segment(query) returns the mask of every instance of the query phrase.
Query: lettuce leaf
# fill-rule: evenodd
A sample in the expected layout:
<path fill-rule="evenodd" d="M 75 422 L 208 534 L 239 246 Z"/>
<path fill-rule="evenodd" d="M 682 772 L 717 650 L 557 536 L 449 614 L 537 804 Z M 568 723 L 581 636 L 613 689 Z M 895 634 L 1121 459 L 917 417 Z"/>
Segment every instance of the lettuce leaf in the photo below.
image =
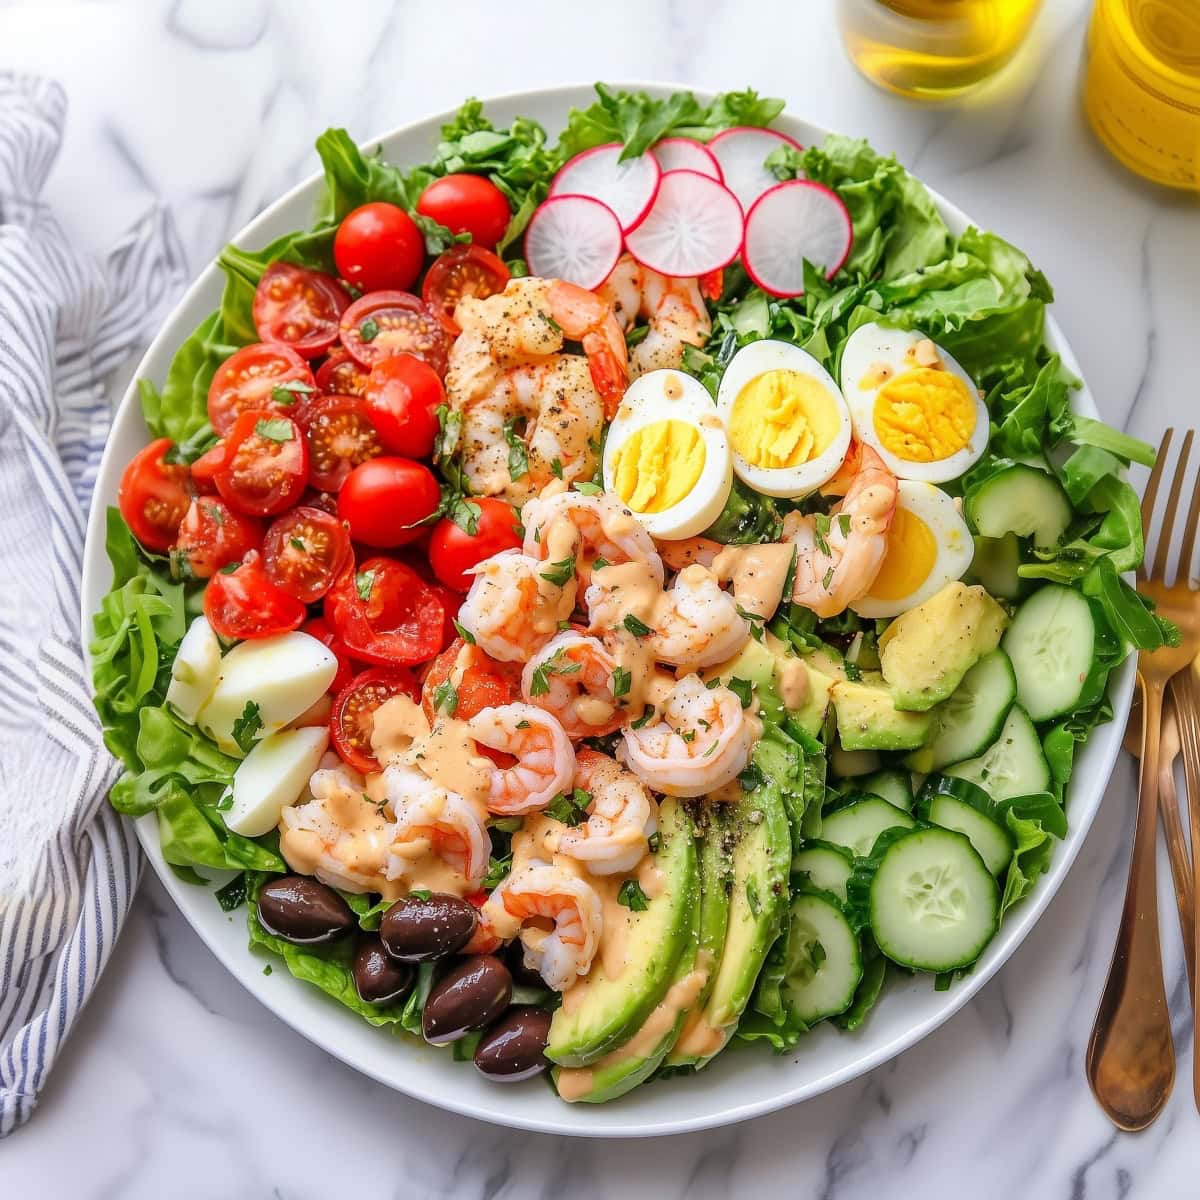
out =
<path fill-rule="evenodd" d="M 1051 793 L 1040 793 L 1035 795 L 1012 798 L 997 805 L 998 812 L 1002 814 L 1006 825 L 1015 842 L 1015 851 L 1006 873 L 1000 911 L 1001 919 L 1010 907 L 1030 892 L 1040 876 L 1049 866 L 1054 850 L 1055 840 L 1066 837 L 1067 825 L 1065 814 L 1059 801 Z"/>

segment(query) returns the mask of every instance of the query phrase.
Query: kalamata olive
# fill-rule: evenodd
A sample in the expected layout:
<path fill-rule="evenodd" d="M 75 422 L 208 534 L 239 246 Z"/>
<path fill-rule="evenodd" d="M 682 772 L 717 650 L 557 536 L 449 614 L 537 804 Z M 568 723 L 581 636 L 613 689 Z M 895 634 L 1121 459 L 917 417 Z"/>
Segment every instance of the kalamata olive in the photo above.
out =
<path fill-rule="evenodd" d="M 379 932 L 387 952 L 399 960 L 416 963 L 434 960 L 456 952 L 468 942 L 474 933 L 478 922 L 477 909 L 466 900 L 450 894 L 433 893 L 426 895 L 411 895 L 398 900 L 383 914 Z"/>
<path fill-rule="evenodd" d="M 435 1045 L 457 1040 L 471 1030 L 485 1027 L 498 1017 L 510 1003 L 512 991 L 512 979 L 508 970 L 500 960 L 491 955 L 463 956 L 433 986 L 426 1000 L 422 1016 L 422 1028 L 425 1039 Z"/>
<path fill-rule="evenodd" d="M 336 891 L 314 878 L 297 875 L 288 875 L 269 881 L 260 889 L 257 904 L 259 921 L 267 931 L 289 942 L 302 945 L 327 942 L 357 926 L 356 918 L 346 903 Z"/>
<path fill-rule="evenodd" d="M 474 1065 L 483 1075 L 500 1082 L 515 1082 L 527 1079 L 545 1070 L 549 1064 L 543 1053 L 549 1037 L 551 1014 L 543 1009 L 532 1006 L 514 1006 L 486 1031 L 478 1045 L 474 1057 Z"/>
<path fill-rule="evenodd" d="M 371 936 L 363 940 L 357 948 L 352 967 L 352 973 L 356 990 L 359 996 L 365 1003 L 374 1004 L 394 1003 L 404 999 L 412 989 L 415 977 L 414 969 L 410 964 L 399 962 L 388 955 L 379 937 Z"/>
<path fill-rule="evenodd" d="M 515 985 L 521 987 L 545 990 L 546 986 L 542 977 L 539 972 L 525 964 L 524 957 L 524 947 L 520 940 L 515 940 L 506 950 L 504 954 L 504 960 L 510 971 Z"/>

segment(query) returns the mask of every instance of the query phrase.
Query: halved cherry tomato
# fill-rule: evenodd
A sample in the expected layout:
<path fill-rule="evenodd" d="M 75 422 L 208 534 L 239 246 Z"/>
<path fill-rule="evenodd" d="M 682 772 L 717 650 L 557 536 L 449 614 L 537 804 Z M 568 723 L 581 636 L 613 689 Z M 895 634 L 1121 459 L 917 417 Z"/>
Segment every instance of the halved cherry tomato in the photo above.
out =
<path fill-rule="evenodd" d="M 403 352 L 425 360 L 440 376 L 444 376 L 447 367 L 448 339 L 446 332 L 436 318 L 419 298 L 404 291 L 379 291 L 364 295 L 343 312 L 340 324 L 340 336 L 343 346 L 358 362 L 369 369 L 378 361 Z"/>
<path fill-rule="evenodd" d="M 439 711 L 437 705 L 439 690 L 454 676 L 458 677 L 453 686 L 454 700 L 452 705 L 446 692 L 442 693 L 441 713 L 466 721 L 484 708 L 508 704 L 520 698 L 520 664 L 505 664 L 492 659 L 478 646 L 466 644 L 461 638 L 457 638 L 434 659 L 422 683 L 421 696 L 422 706 L 431 724 Z M 445 711 L 452 706 L 453 712 Z"/>
<path fill-rule="evenodd" d="M 433 657 L 441 648 L 444 624 L 444 606 L 436 591 L 410 568 L 394 559 L 378 557 L 369 559 L 354 570 L 344 571 L 326 596 L 324 608 L 326 619 L 354 657 L 386 665 L 410 665 L 422 663 Z"/>
<path fill-rule="evenodd" d="M 329 688 L 329 692 L 336 694 L 352 680 L 356 669 L 343 642 L 329 626 L 323 617 L 317 617 L 307 622 L 303 627 L 303 631 L 324 644 L 334 655 L 337 661 L 337 670 Z"/>
<path fill-rule="evenodd" d="M 341 346 L 335 346 L 330 351 L 328 356 L 316 373 L 315 382 L 319 391 L 326 394 L 349 395 L 362 395 L 369 372 L 364 368 Z"/>
<path fill-rule="evenodd" d="M 484 177 L 470 174 L 451 174 L 436 180 L 427 186 L 417 203 L 417 211 L 445 226 L 455 233 L 470 233 L 473 243 L 493 249 L 507 229 L 511 216 L 508 200 L 496 185 Z"/>
<path fill-rule="evenodd" d="M 438 430 L 437 407 L 445 402 L 445 392 L 439 375 L 424 361 L 410 354 L 399 354 L 376 363 L 366 379 L 363 395 L 365 413 L 378 433 L 380 441 L 388 452 L 412 458 L 425 458 L 431 454 Z"/>
<path fill-rule="evenodd" d="M 154 441 L 140 451 L 125 468 L 118 489 L 118 506 L 122 517 L 137 540 L 149 550 L 163 554 L 171 547 L 191 501 L 188 489 L 189 469 L 186 465 L 165 463 L 164 457 L 175 443 L 165 437 Z"/>
<path fill-rule="evenodd" d="M 701 293 L 704 298 L 716 303 L 721 299 L 724 287 L 724 274 L 722 269 L 718 269 L 700 276 L 697 282 Z"/>
<path fill-rule="evenodd" d="M 438 482 L 430 470 L 422 464 L 409 459 L 389 456 L 373 458 L 353 468 L 346 477 L 338 496 L 338 515 L 349 524 L 352 539 L 374 547 L 390 548 L 414 542 L 424 531 L 423 525 L 438 509 L 441 498 Z"/>
<path fill-rule="evenodd" d="M 350 298 L 335 278 L 325 273 L 278 261 L 267 268 L 256 287 L 252 311 L 256 330 L 264 342 L 283 343 L 291 347 L 304 358 L 314 358 L 324 353 L 337 338 L 339 319 L 350 303 Z"/>
<path fill-rule="evenodd" d="M 234 511 L 219 497 L 205 496 L 194 498 L 180 526 L 172 553 L 185 559 L 193 577 L 208 578 L 228 563 L 240 561 L 249 550 L 260 547 L 264 531 L 260 522 Z"/>
<path fill-rule="evenodd" d="M 289 415 L 297 403 L 315 391 L 316 384 L 307 362 L 288 345 L 259 343 L 239 349 L 219 366 L 209 387 L 207 406 L 209 421 L 219 435 L 227 434 L 239 414 L 245 410 L 279 411 Z"/>
<path fill-rule="evenodd" d="M 468 523 L 466 530 L 449 518 L 442 518 L 434 528 L 429 545 L 429 562 L 436 577 L 446 586 L 459 592 L 468 591 L 475 577 L 468 571 L 485 559 L 504 550 L 520 547 L 523 540 L 515 510 L 504 501 L 493 497 L 471 497 L 460 508 L 465 514 L 461 519 Z"/>
<path fill-rule="evenodd" d="M 275 585 L 305 604 L 311 604 L 323 596 L 351 559 L 352 551 L 346 527 L 338 519 L 316 508 L 297 507 L 277 518 L 267 530 L 263 543 L 266 573 Z"/>
<path fill-rule="evenodd" d="M 191 463 L 191 481 L 197 491 L 203 494 L 211 494 L 216 491 L 215 474 L 225 459 L 226 443 L 222 438 Z"/>
<path fill-rule="evenodd" d="M 309 488 L 299 502 L 304 506 L 317 509 L 337 517 L 337 495 L 330 493 Z"/>
<path fill-rule="evenodd" d="M 424 238 L 414 221 L 402 208 L 388 202 L 371 202 L 356 208 L 343 219 L 335 235 L 333 247 L 334 259 L 340 274 L 346 281 L 364 292 L 386 289 L 407 290 L 417 279 L 425 260 Z"/>
<path fill-rule="evenodd" d="M 265 573 L 259 552 L 251 549 L 234 569 L 223 569 L 211 577 L 204 592 L 204 614 L 215 632 L 223 638 L 240 640 L 267 637 L 297 629 L 303 624 L 308 612 L 303 604 L 274 585 Z"/>
<path fill-rule="evenodd" d="M 381 454 L 384 450 L 374 426 L 366 414 L 362 400 L 358 397 L 330 395 L 321 397 L 305 411 L 305 435 L 309 458 L 309 477 L 311 486 L 323 491 L 337 492 L 354 467 Z"/>
<path fill-rule="evenodd" d="M 364 774 L 380 771 L 380 764 L 374 754 L 371 743 L 374 713 L 382 704 L 400 694 L 417 699 L 417 689 L 410 672 L 394 667 L 377 667 L 361 673 L 336 694 L 330 720 L 331 734 L 335 749 L 344 762 Z"/>
<path fill-rule="evenodd" d="M 454 318 L 455 306 L 465 297 L 484 298 L 503 291 L 511 276 L 509 269 L 494 253 L 476 244 L 460 244 L 452 247 L 439 256 L 427 272 L 422 287 L 422 299 L 452 337 L 457 337 L 461 330 Z"/>
<path fill-rule="evenodd" d="M 232 507 L 246 514 L 263 516 L 276 514 L 291 506 L 303 490 L 308 476 L 308 455 L 303 433 L 293 419 L 266 411 L 250 410 L 239 415 L 227 438 L 224 459 L 214 474 L 219 493 Z"/>

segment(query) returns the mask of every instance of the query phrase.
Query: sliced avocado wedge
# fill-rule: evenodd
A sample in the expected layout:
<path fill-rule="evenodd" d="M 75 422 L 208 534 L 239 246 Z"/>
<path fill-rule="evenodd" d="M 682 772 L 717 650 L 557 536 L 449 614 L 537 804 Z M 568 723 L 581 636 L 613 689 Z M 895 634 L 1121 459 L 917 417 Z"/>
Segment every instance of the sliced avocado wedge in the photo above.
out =
<path fill-rule="evenodd" d="M 921 746 L 931 739 L 933 732 L 933 715 L 927 712 L 900 711 L 891 691 L 881 676 L 873 672 L 862 672 L 861 681 L 835 681 L 832 691 L 840 744 L 844 750 L 910 750 Z"/>
<path fill-rule="evenodd" d="M 610 979 L 603 966 L 603 943 L 588 975 L 564 994 L 562 1006 L 553 1015 L 546 1055 L 552 1062 L 569 1067 L 589 1066 L 634 1035 L 668 991 L 681 957 L 694 935 L 695 912 L 699 901 L 697 856 L 691 821 L 677 799 L 666 798 L 659 811 L 660 844 L 654 864 L 662 876 L 661 887 L 641 912 L 619 908 L 610 913 L 606 904 L 606 920 L 625 920 L 625 964 L 619 975 Z"/>

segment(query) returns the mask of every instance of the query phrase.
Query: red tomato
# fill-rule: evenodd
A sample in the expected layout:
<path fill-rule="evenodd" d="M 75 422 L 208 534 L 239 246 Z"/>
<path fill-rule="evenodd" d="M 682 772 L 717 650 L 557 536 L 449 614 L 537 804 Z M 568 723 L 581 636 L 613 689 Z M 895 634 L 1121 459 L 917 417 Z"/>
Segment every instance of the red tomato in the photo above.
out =
<path fill-rule="evenodd" d="M 445 402 L 445 392 L 438 374 L 424 361 L 406 353 L 379 361 L 367 377 L 363 395 L 366 415 L 378 433 L 380 441 L 388 452 L 412 458 L 425 458 L 431 454 L 438 430 L 437 407 Z"/>
<path fill-rule="evenodd" d="M 215 475 L 224 460 L 226 449 L 225 441 L 221 439 L 191 463 L 191 480 L 197 491 L 206 494 L 211 494 L 216 490 Z"/>
<path fill-rule="evenodd" d="M 462 528 L 449 518 L 442 518 L 434 528 L 429 545 L 429 560 L 434 574 L 446 586 L 460 592 L 468 591 L 475 577 L 468 571 L 480 562 L 503 550 L 520 547 L 522 542 L 517 515 L 510 505 L 497 498 L 479 497 L 466 500 L 467 508 L 479 507 L 474 520 L 474 532 Z"/>
<path fill-rule="evenodd" d="M 411 665 L 425 662 L 438 652 L 442 643 L 445 609 L 435 590 L 408 567 L 394 559 L 377 557 L 360 564 L 357 569 L 344 571 L 325 598 L 325 616 L 352 655 L 370 662 L 388 665 Z"/>
<path fill-rule="evenodd" d="M 318 509 L 333 516 L 337 516 L 337 495 L 328 492 L 320 491 L 309 488 L 302 497 L 300 502 L 302 506 Z"/>
<path fill-rule="evenodd" d="M 402 694 L 417 699 L 416 685 L 408 671 L 393 667 L 377 667 L 359 674 L 336 694 L 330 719 L 331 733 L 335 749 L 344 762 L 364 774 L 379 771 L 381 767 L 371 747 L 374 713 L 385 701 Z"/>
<path fill-rule="evenodd" d="M 448 341 L 446 331 L 420 299 L 404 291 L 380 291 L 365 295 L 351 305 L 341 317 L 340 335 L 343 346 L 361 364 L 369 369 L 378 361 L 402 353 L 411 354 L 426 361 L 440 376 L 444 376 L 447 367 Z"/>
<path fill-rule="evenodd" d="M 238 417 L 227 438 L 225 456 L 214 474 L 217 488 L 224 499 L 240 512 L 258 516 L 274 515 L 291 506 L 303 490 L 308 476 L 308 455 L 303 434 L 297 424 L 290 418 L 266 411 L 248 410 Z"/>
<path fill-rule="evenodd" d="M 173 552 L 185 558 L 193 577 L 208 578 L 228 563 L 240 561 L 249 550 L 259 547 L 262 541 L 263 531 L 259 520 L 236 513 L 219 497 L 194 498 L 180 526 Z"/>
<path fill-rule="evenodd" d="M 446 712 L 451 703 L 444 692 L 441 712 L 465 721 L 487 707 L 504 705 L 520 699 L 520 664 L 505 664 L 492 659 L 477 646 L 467 644 L 457 637 L 431 664 L 422 684 L 421 697 L 422 706 L 430 722 L 434 720 L 439 689 L 455 675 L 453 712 Z"/>
<path fill-rule="evenodd" d="M 460 244 L 450 248 L 435 261 L 426 275 L 422 288 L 422 299 L 452 337 L 457 337 L 461 331 L 453 316 L 459 301 L 468 296 L 483 298 L 503 291 L 511 276 L 507 266 L 492 252 L 474 244 Z"/>
<path fill-rule="evenodd" d="M 336 694 L 350 682 L 355 672 L 355 668 L 344 644 L 328 625 L 324 618 L 318 617 L 307 622 L 303 627 L 303 631 L 324 644 L 334 655 L 337 660 L 337 671 L 329 687 L 329 691 Z"/>
<path fill-rule="evenodd" d="M 339 319 L 350 303 L 349 296 L 333 276 L 280 261 L 268 267 L 257 285 L 253 302 L 253 319 L 257 332 L 264 342 L 285 343 L 305 358 L 314 358 L 324 353 L 337 338 Z"/>
<path fill-rule="evenodd" d="M 423 531 L 422 522 L 430 518 L 440 505 L 440 488 L 432 472 L 422 464 L 400 457 L 378 457 L 354 467 L 346 477 L 338 496 L 338 515 L 349 524 L 352 539 L 374 547 L 394 547 L 409 543 L 420 537 Z"/>
<path fill-rule="evenodd" d="M 250 550 L 234 570 L 223 570 L 212 576 L 206 587 L 203 600 L 204 614 L 215 632 L 223 638 L 239 640 L 272 636 L 299 628 L 308 615 L 305 606 L 273 584 L 265 573 L 258 550 Z"/>
<path fill-rule="evenodd" d="M 297 507 L 277 518 L 267 530 L 263 543 L 263 551 L 267 575 L 276 586 L 307 605 L 322 597 L 351 559 L 352 553 L 349 536 L 343 524 L 335 517 L 315 508 Z"/>
<path fill-rule="evenodd" d="M 344 218 L 335 234 L 333 253 L 340 276 L 363 292 L 391 289 L 408 290 L 416 280 L 424 264 L 425 256 L 424 238 L 414 221 L 401 207 L 385 202 L 372 202 L 355 209 Z"/>
<path fill-rule="evenodd" d="M 362 395 L 368 374 L 367 370 L 357 363 L 342 346 L 335 346 L 317 372 L 315 380 L 316 386 L 319 391 L 326 394 L 349 395 Z"/>
<path fill-rule="evenodd" d="M 165 463 L 164 456 L 175 444 L 166 437 L 156 440 L 141 450 L 126 467 L 118 487 L 118 506 L 123 519 L 139 542 L 149 550 L 163 554 L 170 548 L 190 503 L 188 488 L 189 469 L 186 465 Z"/>
<path fill-rule="evenodd" d="M 511 216 L 508 200 L 498 187 L 482 176 L 467 174 L 451 174 L 429 184 L 417 202 L 417 211 L 445 226 L 455 233 L 469 233 L 474 243 L 493 249 L 507 229 Z"/>
<path fill-rule="evenodd" d="M 316 384 L 307 362 L 290 346 L 279 344 L 270 345 L 261 343 L 243 347 L 224 361 L 214 375 L 208 391 L 207 408 L 210 423 L 219 435 L 227 434 L 239 414 L 249 409 L 288 413 L 296 404 L 314 391 Z"/>
<path fill-rule="evenodd" d="M 366 414 L 362 400 L 355 396 L 322 396 L 305 411 L 305 438 L 308 450 L 310 485 L 322 491 L 337 492 L 354 467 L 381 454 L 383 450 L 374 426 Z"/>

